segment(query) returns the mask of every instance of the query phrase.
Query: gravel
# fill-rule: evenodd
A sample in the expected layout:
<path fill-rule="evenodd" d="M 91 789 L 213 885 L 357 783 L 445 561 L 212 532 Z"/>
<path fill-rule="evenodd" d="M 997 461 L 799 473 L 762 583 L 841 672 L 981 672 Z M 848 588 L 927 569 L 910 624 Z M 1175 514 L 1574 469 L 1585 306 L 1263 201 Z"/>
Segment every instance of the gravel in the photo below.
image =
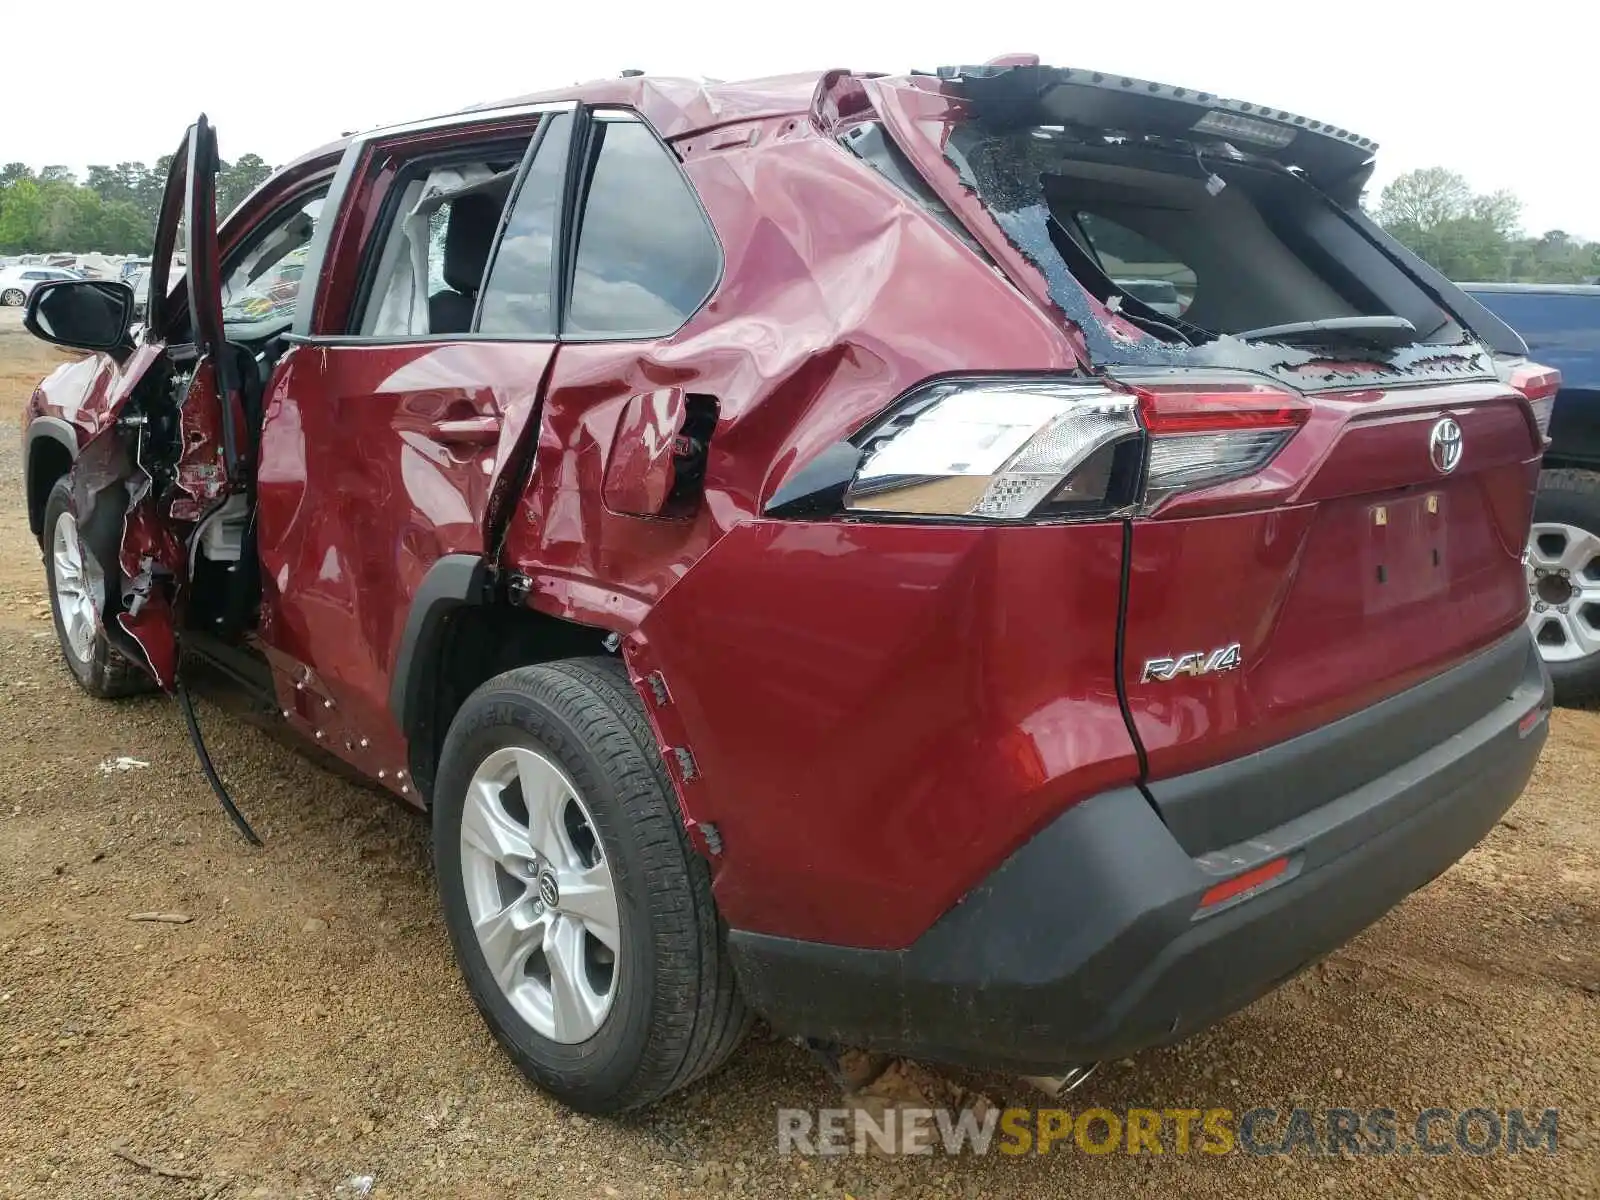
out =
<path fill-rule="evenodd" d="M 775 1154 L 775 1109 L 838 1105 L 838 1094 L 804 1052 L 759 1031 L 721 1074 L 645 1113 L 614 1121 L 578 1117 L 526 1086 L 492 1044 L 457 977 L 434 902 L 424 822 L 373 793 L 326 772 L 208 703 L 200 711 L 213 756 L 266 845 L 258 851 L 240 841 L 206 790 L 174 707 L 159 697 L 100 703 L 77 692 L 59 660 L 21 503 L 17 439 L 0 444 L 0 1197 L 600 1197 L 735 1195 L 774 1197 L 1185 1196 L 1600 1196 L 1600 1141 L 1593 1105 L 1600 1079 L 1600 712 L 1561 711 L 1533 785 L 1482 847 L 1347 948 L 1241 1014 L 1188 1043 L 1105 1066 L 1064 1102 L 1079 1107 L 1427 1106 L 1562 1109 L 1560 1153 L 1486 1157 L 1321 1159 L 1058 1153 L 1047 1157 L 807 1160 Z M 53 354 L 18 334 L 14 310 L 0 310 L 0 410 L 10 422 Z M 1050 1104 L 1017 1080 L 897 1066 L 891 1077 L 1003 1103 Z M 130 921 L 129 914 L 180 914 L 190 921 Z M 102 771 L 123 758 L 150 766 Z"/>

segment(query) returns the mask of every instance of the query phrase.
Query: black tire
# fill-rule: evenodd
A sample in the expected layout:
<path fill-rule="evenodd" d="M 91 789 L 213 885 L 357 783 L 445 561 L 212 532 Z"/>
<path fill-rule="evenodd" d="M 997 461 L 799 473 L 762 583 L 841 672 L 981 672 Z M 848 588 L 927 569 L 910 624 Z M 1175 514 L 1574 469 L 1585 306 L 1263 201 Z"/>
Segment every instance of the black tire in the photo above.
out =
<path fill-rule="evenodd" d="M 20 307 L 26 302 L 26 295 L 19 289 L 6 289 L 0 296 L 0 305 L 8 307 Z"/>
<path fill-rule="evenodd" d="M 1600 535 L 1600 473 L 1576 469 L 1550 469 L 1542 472 L 1534 513 L 1534 524 L 1559 523 Z M 1547 660 L 1557 703 L 1568 706 L 1588 704 L 1600 700 L 1600 652 L 1579 659 L 1563 662 Z"/>
<path fill-rule="evenodd" d="M 54 626 L 65 663 L 78 684 L 89 694 L 101 699 L 115 699 L 147 692 L 153 689 L 154 683 L 142 667 L 129 659 L 108 643 L 103 629 L 96 627 L 91 650 L 86 659 L 79 656 L 69 644 L 56 583 L 56 567 L 53 546 L 57 524 L 63 517 L 72 515 L 72 492 L 69 480 L 65 476 L 56 482 L 48 497 L 43 520 L 43 541 L 46 581 Z"/>
<path fill-rule="evenodd" d="M 692 848 L 681 822 L 674 793 L 639 702 L 619 660 L 587 657 L 516 669 L 489 680 L 466 699 L 447 732 L 434 794 L 434 851 L 442 906 L 453 947 L 472 997 L 494 1036 L 529 1079 L 574 1109 L 609 1114 L 646 1105 L 718 1068 L 735 1049 L 750 1025 L 749 1012 L 738 994 L 706 863 Z M 472 927 L 461 867 L 460 827 L 467 786 L 487 756 L 510 745 L 535 749 L 562 767 L 588 809 L 615 881 L 621 932 L 614 1000 L 597 1033 L 571 1046 L 544 1038 L 518 1014 L 492 977 Z"/>

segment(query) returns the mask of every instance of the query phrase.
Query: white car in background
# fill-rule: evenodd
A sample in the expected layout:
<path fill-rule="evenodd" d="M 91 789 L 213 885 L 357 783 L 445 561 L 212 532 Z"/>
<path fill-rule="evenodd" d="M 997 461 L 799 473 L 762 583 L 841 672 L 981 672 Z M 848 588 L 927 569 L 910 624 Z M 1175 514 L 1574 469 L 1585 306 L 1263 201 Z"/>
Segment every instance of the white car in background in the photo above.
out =
<path fill-rule="evenodd" d="M 54 280 L 83 278 L 78 272 L 66 269 L 42 266 L 16 266 L 0 271 L 0 306 L 15 307 L 23 305 L 37 283 Z"/>

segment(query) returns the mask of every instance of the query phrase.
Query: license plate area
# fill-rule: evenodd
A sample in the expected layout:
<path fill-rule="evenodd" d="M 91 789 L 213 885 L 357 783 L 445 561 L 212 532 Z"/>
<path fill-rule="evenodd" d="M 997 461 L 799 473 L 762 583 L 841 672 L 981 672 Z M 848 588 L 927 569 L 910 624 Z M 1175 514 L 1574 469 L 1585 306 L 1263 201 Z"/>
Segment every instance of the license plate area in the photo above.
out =
<path fill-rule="evenodd" d="M 1370 503 L 1365 511 L 1368 527 L 1363 556 L 1364 609 L 1368 614 L 1382 613 L 1436 599 L 1450 591 L 1452 564 L 1449 546 L 1449 494 L 1441 490 Z"/>

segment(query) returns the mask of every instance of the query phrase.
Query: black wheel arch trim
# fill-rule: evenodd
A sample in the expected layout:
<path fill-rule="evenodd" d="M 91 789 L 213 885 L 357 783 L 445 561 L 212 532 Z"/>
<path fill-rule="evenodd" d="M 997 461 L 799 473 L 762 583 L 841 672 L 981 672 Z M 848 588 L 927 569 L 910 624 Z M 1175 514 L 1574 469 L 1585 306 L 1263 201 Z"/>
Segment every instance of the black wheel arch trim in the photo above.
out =
<path fill-rule="evenodd" d="M 76 428 L 63 418 L 45 415 L 36 417 L 28 423 L 23 436 L 23 468 L 24 496 L 31 530 L 37 536 L 42 536 L 44 505 L 34 503 L 35 489 L 32 477 L 34 445 L 42 439 L 58 445 L 66 451 L 70 460 L 75 462 L 80 450 Z"/>
<path fill-rule="evenodd" d="M 452 553 L 435 560 L 414 593 L 395 658 L 389 697 L 390 708 L 403 732 L 410 738 L 423 705 L 428 679 L 419 666 L 429 663 L 444 631 L 446 618 L 459 607 L 482 604 L 489 597 L 491 574 L 481 555 Z"/>

